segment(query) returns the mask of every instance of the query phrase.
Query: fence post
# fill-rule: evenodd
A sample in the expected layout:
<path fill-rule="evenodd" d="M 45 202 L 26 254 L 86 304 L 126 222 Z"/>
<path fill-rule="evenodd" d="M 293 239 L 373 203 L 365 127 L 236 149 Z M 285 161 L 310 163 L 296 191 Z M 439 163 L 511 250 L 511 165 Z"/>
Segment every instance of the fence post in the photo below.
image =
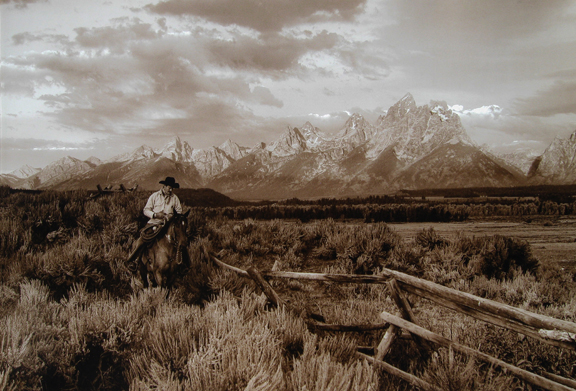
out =
<path fill-rule="evenodd" d="M 413 311 L 409 302 L 403 293 L 399 285 L 395 279 L 391 279 L 387 284 L 390 292 L 397 305 L 401 312 L 403 318 L 417 325 Z M 411 333 L 413 340 L 418 344 L 419 348 L 423 348 L 427 351 L 431 350 L 431 346 L 425 340 L 421 338 L 417 335 Z"/>
<path fill-rule="evenodd" d="M 285 304 L 282 300 L 266 280 L 262 276 L 256 268 L 252 267 L 247 269 L 248 275 L 252 278 L 261 289 L 268 298 L 276 307 L 280 307 Z"/>
<path fill-rule="evenodd" d="M 393 342 L 395 341 L 397 334 L 402 330 L 395 325 L 391 324 L 388 328 L 377 348 L 375 359 L 380 361 L 384 360 L 383 359 L 389 351 Z"/>
<path fill-rule="evenodd" d="M 457 343 L 447 338 L 419 326 L 401 318 L 395 316 L 386 312 L 382 312 L 380 316 L 383 320 L 396 326 L 417 334 L 429 341 L 449 349 L 451 348 L 455 351 L 466 354 L 483 361 L 498 366 L 524 381 L 551 391 L 574 391 L 574 388 L 555 382 L 544 377 L 522 369 L 474 349 Z"/>
<path fill-rule="evenodd" d="M 357 355 L 363 358 L 372 363 L 377 365 L 385 371 L 389 373 L 402 379 L 412 385 L 421 389 L 425 391 L 441 391 L 441 389 L 409 373 L 403 371 L 395 367 L 388 363 L 381 360 L 376 359 L 365 354 L 358 352 Z"/>

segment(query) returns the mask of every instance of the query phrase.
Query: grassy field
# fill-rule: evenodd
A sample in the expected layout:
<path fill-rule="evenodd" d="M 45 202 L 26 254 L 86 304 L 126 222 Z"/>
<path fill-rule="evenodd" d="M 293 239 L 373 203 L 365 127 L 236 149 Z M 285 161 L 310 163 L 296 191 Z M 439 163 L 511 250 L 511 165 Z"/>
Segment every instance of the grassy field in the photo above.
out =
<path fill-rule="evenodd" d="M 229 264 L 245 269 L 253 265 L 262 270 L 304 271 L 378 275 L 383 267 L 398 270 L 459 290 L 564 320 L 576 321 L 576 266 L 574 260 L 575 219 L 568 216 L 532 216 L 506 221 L 499 217 L 456 223 L 417 223 L 391 224 L 358 220 L 266 220 L 218 218 L 207 219 L 207 209 L 193 208 L 189 217 L 191 266 L 170 289 L 145 289 L 124 261 L 142 223 L 141 212 L 146 196 L 139 194 L 119 194 L 90 200 L 85 192 L 6 194 L 0 198 L 0 388 L 10 390 L 26 389 L 137 390 L 411 390 L 402 380 L 387 375 L 355 355 L 357 346 L 377 346 L 385 331 L 342 333 L 317 331 L 305 322 L 309 314 L 321 315 L 327 323 L 345 324 L 380 323 L 379 312 L 398 312 L 384 285 L 320 283 L 291 280 L 270 280 L 273 287 L 290 306 L 290 310 L 272 308 L 252 281 L 216 267 L 204 256 L 208 250 Z M 425 300 L 411 297 L 417 321 L 430 330 L 536 373 L 544 371 L 576 379 L 576 352 L 557 348 L 438 307 Z M 492 367 L 459 355 L 453 357 L 444 348 L 422 353 L 410 339 L 400 339 L 385 360 L 446 390 L 492 390 L 531 389 L 524 383 Z"/>
<path fill-rule="evenodd" d="M 569 216 L 564 218 L 537 217 L 530 218 L 528 222 L 524 220 L 518 221 L 502 221 L 502 219 L 496 219 L 450 223 L 413 223 L 389 224 L 396 232 L 406 240 L 413 240 L 420 231 L 424 229 L 432 228 L 440 235 L 447 238 L 454 238 L 461 233 L 471 236 L 501 235 L 516 238 L 527 241 L 530 245 L 533 253 L 542 263 L 553 263 L 570 267 L 576 266 L 576 219 Z"/>

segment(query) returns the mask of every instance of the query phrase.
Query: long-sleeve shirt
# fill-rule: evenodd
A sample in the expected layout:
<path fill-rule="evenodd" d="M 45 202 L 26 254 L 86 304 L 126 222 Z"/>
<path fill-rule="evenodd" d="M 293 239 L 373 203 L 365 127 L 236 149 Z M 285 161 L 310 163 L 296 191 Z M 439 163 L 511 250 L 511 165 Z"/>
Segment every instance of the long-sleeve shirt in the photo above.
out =
<path fill-rule="evenodd" d="M 179 199 L 176 195 L 172 194 L 169 196 L 165 196 L 161 189 L 151 195 L 148 200 L 143 210 L 144 215 L 150 218 L 148 224 L 159 224 L 163 222 L 163 219 L 158 219 L 153 217 L 155 213 L 163 212 L 166 214 L 182 213 L 182 207 Z"/>

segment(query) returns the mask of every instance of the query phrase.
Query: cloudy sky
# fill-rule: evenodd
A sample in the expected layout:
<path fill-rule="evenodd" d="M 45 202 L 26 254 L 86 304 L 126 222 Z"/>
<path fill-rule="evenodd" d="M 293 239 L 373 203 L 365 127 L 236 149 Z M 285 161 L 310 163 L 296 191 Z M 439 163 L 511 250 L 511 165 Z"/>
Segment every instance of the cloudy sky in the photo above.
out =
<path fill-rule="evenodd" d="M 531 148 L 541 153 L 555 137 L 566 137 L 576 129 L 576 2 L 569 0 L 239 0 L 0 0 L 1 26 L 1 173 L 9 172 L 27 163 L 38 168 L 67 155 L 85 159 L 93 155 L 105 160 L 144 144 L 159 148 L 177 135 L 197 149 L 219 145 L 229 138 L 244 146 L 274 141 L 287 125 L 300 126 L 307 121 L 327 132 L 342 128 L 349 113 L 359 112 L 372 122 L 409 91 L 419 105 L 442 99 L 459 112 L 466 130 L 477 143 L 489 145 L 496 149 Z"/>

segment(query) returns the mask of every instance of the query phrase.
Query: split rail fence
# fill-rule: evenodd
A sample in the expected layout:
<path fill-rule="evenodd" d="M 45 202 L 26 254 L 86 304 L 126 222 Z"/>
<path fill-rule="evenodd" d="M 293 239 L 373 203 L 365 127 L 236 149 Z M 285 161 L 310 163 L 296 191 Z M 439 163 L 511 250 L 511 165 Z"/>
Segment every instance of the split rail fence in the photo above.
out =
<path fill-rule="evenodd" d="M 210 259 L 217 265 L 254 280 L 273 304 L 280 307 L 286 305 L 265 278 L 280 278 L 323 281 L 341 283 L 373 283 L 386 285 L 400 312 L 401 317 L 385 312 L 380 313 L 383 323 L 367 325 L 343 325 L 327 324 L 315 321 L 313 325 L 318 329 L 334 331 L 363 331 L 387 329 L 375 352 L 374 357 L 358 351 L 357 355 L 382 368 L 385 371 L 406 381 L 412 385 L 424 390 L 439 390 L 435 386 L 384 361 L 386 355 L 403 330 L 407 331 L 420 348 L 430 350 L 432 345 L 448 348 L 451 353 L 455 351 L 469 355 L 488 364 L 497 366 L 526 382 L 544 389 L 554 391 L 576 391 L 576 381 L 550 373 L 536 374 L 520 368 L 472 348 L 460 344 L 418 325 L 405 293 L 409 293 L 429 300 L 439 305 L 489 323 L 509 329 L 559 348 L 576 350 L 576 323 L 557 319 L 531 312 L 449 288 L 426 280 L 385 268 L 380 276 L 271 271 L 261 272 L 253 267 L 245 270 L 227 264 L 210 254 Z"/>

